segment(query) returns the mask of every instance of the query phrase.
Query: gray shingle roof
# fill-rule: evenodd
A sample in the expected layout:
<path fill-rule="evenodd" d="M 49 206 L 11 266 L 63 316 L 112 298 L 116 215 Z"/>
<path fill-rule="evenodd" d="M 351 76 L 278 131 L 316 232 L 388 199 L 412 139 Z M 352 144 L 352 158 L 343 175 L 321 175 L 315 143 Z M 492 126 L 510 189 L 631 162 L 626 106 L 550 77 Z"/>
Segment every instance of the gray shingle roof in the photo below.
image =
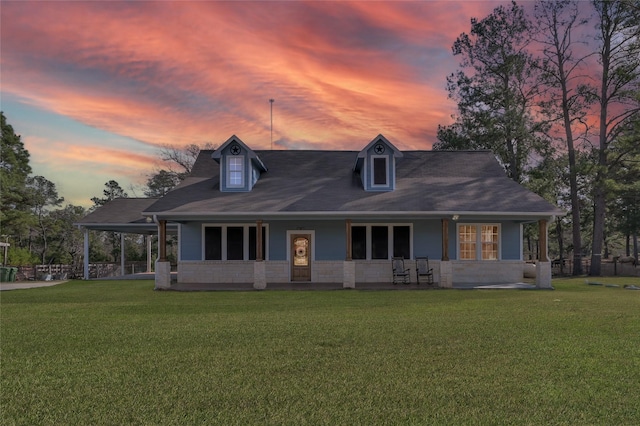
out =
<path fill-rule="evenodd" d="M 121 232 L 126 230 L 132 233 L 147 234 L 152 234 L 157 233 L 157 225 L 152 222 L 148 222 L 146 217 L 142 216 L 142 211 L 146 210 L 149 206 L 158 201 L 158 198 L 119 198 L 113 200 L 98 208 L 84 217 L 75 224 L 96 230 Z"/>
<path fill-rule="evenodd" d="M 233 193 L 219 191 L 219 164 L 211 158 L 212 151 L 206 150 L 200 153 L 190 176 L 166 196 L 146 208 L 146 213 L 155 213 L 168 218 L 251 214 L 272 215 L 298 215 L 383 214 L 419 214 L 432 215 L 458 213 L 521 215 L 526 216 L 547 216 L 565 213 L 537 195 L 509 179 L 490 151 L 403 151 L 404 157 L 397 160 L 396 190 L 389 192 L 365 192 L 358 176 L 352 172 L 358 151 L 255 151 L 269 170 L 263 173 L 251 192 Z"/>

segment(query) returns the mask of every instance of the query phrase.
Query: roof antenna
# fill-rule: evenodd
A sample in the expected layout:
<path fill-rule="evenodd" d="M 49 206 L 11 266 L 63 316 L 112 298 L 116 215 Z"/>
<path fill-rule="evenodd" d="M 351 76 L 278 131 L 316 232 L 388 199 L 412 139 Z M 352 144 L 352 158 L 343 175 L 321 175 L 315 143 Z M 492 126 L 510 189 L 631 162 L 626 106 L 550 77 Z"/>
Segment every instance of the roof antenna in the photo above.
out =
<path fill-rule="evenodd" d="M 270 100 L 269 98 L 270 106 L 270 110 L 271 128 L 271 150 L 273 150 L 273 104 L 275 100 L 276 99 L 271 98 Z"/>

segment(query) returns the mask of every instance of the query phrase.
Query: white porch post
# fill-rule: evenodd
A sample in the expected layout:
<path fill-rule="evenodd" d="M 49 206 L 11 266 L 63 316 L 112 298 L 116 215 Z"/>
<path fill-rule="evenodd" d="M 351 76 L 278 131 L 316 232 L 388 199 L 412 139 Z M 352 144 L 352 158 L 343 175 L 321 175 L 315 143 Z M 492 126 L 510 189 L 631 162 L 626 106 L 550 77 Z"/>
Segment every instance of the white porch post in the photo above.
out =
<path fill-rule="evenodd" d="M 166 220 L 158 220 L 158 250 L 159 254 L 155 269 L 155 289 L 160 290 L 169 289 L 171 285 L 171 265 L 166 256 Z"/>
<path fill-rule="evenodd" d="M 262 220 L 256 220 L 256 259 L 254 262 L 254 280 L 253 287 L 256 289 L 265 289 L 267 284 L 266 271 L 266 263 L 264 260 L 264 254 L 262 250 Z"/>
<path fill-rule="evenodd" d="M 152 270 L 152 235 L 150 234 L 146 236 L 147 242 L 147 273 L 151 272 Z"/>
<path fill-rule="evenodd" d="M 120 244 L 121 254 L 120 258 L 121 268 L 121 276 L 125 276 L 125 234 L 121 232 L 120 237 Z"/>
<path fill-rule="evenodd" d="M 84 264 L 83 279 L 88 281 L 89 277 L 89 232 L 88 228 L 84 228 L 84 258 L 83 260 Z"/>
<path fill-rule="evenodd" d="M 343 288 L 356 288 L 356 280 L 355 263 L 352 258 L 352 223 L 351 219 L 346 219 L 345 224 L 346 246 L 346 253 L 345 260 L 343 263 Z"/>
<path fill-rule="evenodd" d="M 551 284 L 552 280 L 552 276 L 551 263 L 548 258 L 548 237 L 547 220 L 539 220 L 539 257 L 536 263 L 536 287 L 543 289 L 553 289 Z"/>

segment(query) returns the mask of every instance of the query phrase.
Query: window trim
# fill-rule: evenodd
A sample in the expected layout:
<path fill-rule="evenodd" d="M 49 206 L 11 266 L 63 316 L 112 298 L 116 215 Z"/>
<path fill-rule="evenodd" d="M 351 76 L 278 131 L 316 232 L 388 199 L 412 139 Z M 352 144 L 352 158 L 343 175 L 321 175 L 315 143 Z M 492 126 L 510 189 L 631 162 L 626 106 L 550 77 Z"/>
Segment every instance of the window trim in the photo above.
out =
<path fill-rule="evenodd" d="M 249 259 L 249 227 L 257 228 L 256 223 L 203 223 L 201 229 L 201 261 L 228 261 L 227 250 L 228 245 L 227 236 L 227 228 L 232 227 L 243 227 L 243 259 L 238 261 L 255 261 Z M 206 259 L 206 244 L 205 235 L 207 227 L 221 227 L 221 245 L 222 243 L 221 260 L 216 260 Z M 264 223 L 263 222 L 262 227 L 265 231 L 265 235 L 263 244 L 265 245 L 263 256 L 265 261 L 269 259 L 269 225 Z"/>
<path fill-rule="evenodd" d="M 368 261 L 389 260 L 393 259 L 394 237 L 393 227 L 409 227 L 409 241 L 410 259 L 414 259 L 414 224 L 412 223 L 352 223 L 352 227 L 365 227 L 366 229 L 365 235 L 366 241 L 366 259 L 352 259 L 355 261 Z M 388 227 L 387 243 L 388 259 L 372 259 L 372 235 L 371 230 L 373 226 L 378 227 Z M 350 238 L 354 238 L 352 234 Z"/>
<path fill-rule="evenodd" d="M 371 188 L 388 188 L 391 186 L 390 179 L 390 165 L 389 156 L 385 155 L 371 155 L 371 161 L 370 172 L 371 176 L 370 183 Z M 385 163 L 385 184 L 375 184 L 375 159 L 384 159 Z"/>
<path fill-rule="evenodd" d="M 461 261 L 470 262 L 493 262 L 502 260 L 502 231 L 500 223 L 456 223 L 456 259 Z M 460 243 L 461 245 L 460 236 L 460 226 L 471 226 L 476 228 L 476 236 L 475 259 L 462 259 L 461 256 Z M 497 248 L 496 259 L 482 259 L 482 226 L 497 226 Z"/>
<path fill-rule="evenodd" d="M 245 160 L 243 155 L 237 155 L 235 156 L 227 156 L 226 165 L 226 187 L 231 188 L 243 188 L 245 185 Z M 241 184 L 231 184 L 231 172 L 232 174 L 231 165 L 231 160 L 240 160 L 240 164 L 241 168 L 239 172 L 241 179 Z M 237 173 L 237 170 L 232 172 Z"/>

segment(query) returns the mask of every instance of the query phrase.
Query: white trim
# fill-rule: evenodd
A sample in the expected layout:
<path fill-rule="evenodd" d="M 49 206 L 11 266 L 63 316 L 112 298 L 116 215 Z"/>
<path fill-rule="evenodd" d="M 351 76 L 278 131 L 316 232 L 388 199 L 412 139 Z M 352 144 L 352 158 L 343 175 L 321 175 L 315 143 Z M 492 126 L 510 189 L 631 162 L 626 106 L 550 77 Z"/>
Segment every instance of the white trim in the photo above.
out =
<path fill-rule="evenodd" d="M 363 223 L 353 222 L 351 226 L 354 227 L 366 227 L 366 259 L 353 259 L 354 261 L 375 260 L 385 260 L 383 259 L 372 259 L 372 245 L 371 230 L 372 226 L 389 228 L 387 245 L 388 257 L 386 260 L 390 260 L 393 256 L 393 227 L 408 226 L 410 229 L 410 259 L 414 258 L 414 223 Z"/>
<path fill-rule="evenodd" d="M 465 223 L 456 223 L 456 236 L 455 240 L 456 248 L 456 260 L 463 262 L 493 262 L 502 260 L 502 235 L 503 237 L 501 223 Z M 460 259 L 460 242 L 459 240 L 460 226 L 472 226 L 476 227 L 476 259 Z M 497 259 L 493 260 L 486 260 L 482 259 L 482 238 L 481 227 L 484 226 L 497 226 L 498 230 L 498 237 L 497 242 L 498 246 L 497 251 Z"/>
<path fill-rule="evenodd" d="M 211 259 L 205 259 L 206 251 L 205 228 L 210 227 L 217 227 L 221 228 L 221 260 L 226 261 L 227 260 L 227 227 L 243 227 L 243 261 L 254 261 L 249 259 L 249 227 L 257 228 L 257 223 L 203 223 L 201 226 L 201 261 L 211 261 Z M 263 254 L 264 260 L 269 260 L 269 224 L 262 223 L 262 228 L 265 229 L 265 236 L 264 241 L 265 249 Z"/>

